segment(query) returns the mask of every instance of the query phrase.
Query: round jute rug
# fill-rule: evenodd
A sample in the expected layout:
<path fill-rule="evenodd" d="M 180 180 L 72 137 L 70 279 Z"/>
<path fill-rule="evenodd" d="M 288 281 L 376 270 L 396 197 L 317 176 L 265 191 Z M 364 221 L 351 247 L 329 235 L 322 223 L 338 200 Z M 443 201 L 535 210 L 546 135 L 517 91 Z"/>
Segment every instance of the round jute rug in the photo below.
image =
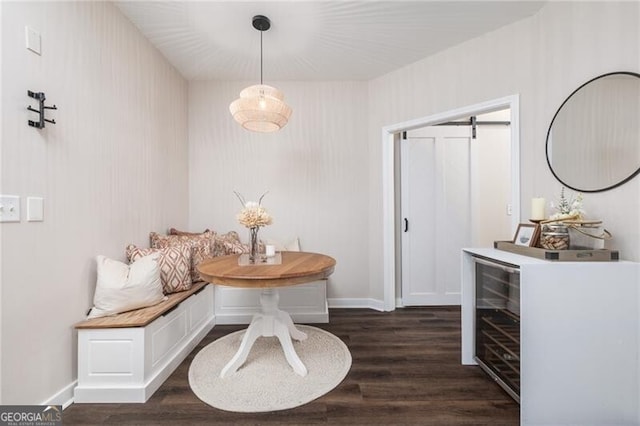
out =
<path fill-rule="evenodd" d="M 325 394 L 337 386 L 346 376 L 351 366 L 352 359 L 348 348 L 338 337 L 316 327 L 297 325 L 296 327 L 307 334 L 308 338 L 303 342 L 294 341 L 294 347 L 298 355 L 307 368 L 308 374 L 304 377 L 298 376 L 286 361 L 282 347 L 276 337 L 261 337 L 255 343 L 244 365 L 239 368 L 237 372 L 225 378 L 218 377 L 222 369 L 239 348 L 244 331 L 239 331 L 220 338 L 203 348 L 194 358 L 189 369 L 189 383 L 196 396 L 204 402 L 221 410 L 237 412 L 264 412 L 290 409 L 307 403 Z"/>

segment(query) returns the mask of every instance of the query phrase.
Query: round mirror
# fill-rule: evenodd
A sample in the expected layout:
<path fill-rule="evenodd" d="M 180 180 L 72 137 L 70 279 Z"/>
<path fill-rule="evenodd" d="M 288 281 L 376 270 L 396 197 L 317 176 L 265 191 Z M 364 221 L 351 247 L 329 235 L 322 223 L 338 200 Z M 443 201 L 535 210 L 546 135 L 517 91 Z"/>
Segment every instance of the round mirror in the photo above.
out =
<path fill-rule="evenodd" d="M 614 188 L 628 181 L 640 172 L 640 74 L 628 72 L 614 72 L 597 77 L 587 82 L 574 91 L 562 104 L 552 119 L 547 135 L 546 146 L 547 162 L 553 174 L 564 186 L 580 192 L 598 192 Z"/>

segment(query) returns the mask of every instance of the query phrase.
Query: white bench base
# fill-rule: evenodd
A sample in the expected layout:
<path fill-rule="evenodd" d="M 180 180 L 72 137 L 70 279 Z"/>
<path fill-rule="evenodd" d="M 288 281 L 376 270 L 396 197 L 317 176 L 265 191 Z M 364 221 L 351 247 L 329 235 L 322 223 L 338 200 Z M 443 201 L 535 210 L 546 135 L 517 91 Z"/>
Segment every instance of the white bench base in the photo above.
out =
<path fill-rule="evenodd" d="M 308 283 L 278 288 L 279 296 L 279 309 L 288 312 L 295 323 L 329 323 L 329 314 L 326 293 L 327 279 Z M 215 311 L 217 324 L 250 324 L 254 315 L 261 313 L 260 297 L 262 289 L 258 288 L 254 289 L 241 288 L 219 285 L 215 285 Z"/>
<path fill-rule="evenodd" d="M 215 325 L 213 285 L 207 285 L 202 290 L 186 299 L 170 311 L 159 317 L 145 327 L 78 329 L 78 385 L 74 391 L 74 403 L 145 403 Z"/>

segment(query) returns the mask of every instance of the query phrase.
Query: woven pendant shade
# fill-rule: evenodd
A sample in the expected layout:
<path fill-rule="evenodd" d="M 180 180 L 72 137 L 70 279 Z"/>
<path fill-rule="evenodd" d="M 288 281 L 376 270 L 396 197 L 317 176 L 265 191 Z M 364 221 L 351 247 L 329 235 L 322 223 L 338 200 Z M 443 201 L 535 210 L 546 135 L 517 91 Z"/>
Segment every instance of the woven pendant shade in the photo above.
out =
<path fill-rule="evenodd" d="M 260 15 L 255 15 L 252 20 L 253 27 L 260 32 L 260 84 L 248 87 L 241 91 L 240 98 L 230 104 L 229 109 L 234 119 L 244 128 L 251 131 L 262 132 L 271 132 L 279 130 L 286 125 L 292 113 L 292 109 L 283 101 L 284 97 L 281 91 L 273 87 L 263 84 L 263 75 L 262 64 L 263 60 L 262 39 L 263 32 L 268 30 L 271 26 L 271 22 L 266 16 Z"/>
<path fill-rule="evenodd" d="M 240 98 L 231 103 L 229 109 L 234 119 L 244 128 L 251 131 L 262 132 L 271 132 L 279 130 L 286 125 L 291 115 L 292 110 L 287 104 L 283 102 L 284 97 L 281 91 L 273 87 L 266 85 L 254 85 L 244 89 L 240 93 Z"/>

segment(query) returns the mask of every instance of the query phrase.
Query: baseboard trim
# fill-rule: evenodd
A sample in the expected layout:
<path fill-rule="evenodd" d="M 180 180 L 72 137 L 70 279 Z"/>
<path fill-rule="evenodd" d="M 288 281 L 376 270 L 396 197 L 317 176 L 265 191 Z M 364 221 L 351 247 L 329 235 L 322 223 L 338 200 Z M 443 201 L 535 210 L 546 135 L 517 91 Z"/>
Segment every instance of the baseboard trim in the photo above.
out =
<path fill-rule="evenodd" d="M 368 298 L 329 298 L 328 301 L 329 308 L 364 308 L 373 309 L 379 311 L 384 311 L 384 302 L 376 299 Z"/>
<path fill-rule="evenodd" d="M 74 381 L 40 404 L 45 406 L 54 405 L 61 405 L 64 410 L 73 403 L 74 399 L 74 389 L 77 385 L 77 380 Z"/>

